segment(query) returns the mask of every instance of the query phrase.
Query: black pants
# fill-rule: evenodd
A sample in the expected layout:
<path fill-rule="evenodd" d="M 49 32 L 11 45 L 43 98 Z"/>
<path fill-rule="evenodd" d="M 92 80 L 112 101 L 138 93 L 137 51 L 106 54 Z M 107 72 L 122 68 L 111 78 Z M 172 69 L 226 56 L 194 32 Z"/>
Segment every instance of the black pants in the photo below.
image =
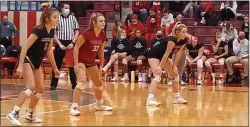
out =
<path fill-rule="evenodd" d="M 8 46 L 12 45 L 12 41 L 11 36 L 9 39 L 5 38 L 1 38 L 0 46 L 1 45 L 3 45 L 5 48 L 6 50 L 8 47 Z"/>
<path fill-rule="evenodd" d="M 202 16 L 201 17 L 201 12 L 204 12 L 205 10 L 206 9 L 202 6 L 197 7 L 199 8 L 195 8 L 194 15 L 195 21 L 197 22 Z M 207 12 L 204 16 L 206 22 L 209 20 L 207 19 L 211 17 L 209 13 Z"/>
<path fill-rule="evenodd" d="M 62 49 L 58 46 L 60 45 L 56 45 L 55 47 L 54 54 L 56 64 L 58 69 L 59 69 L 60 71 L 61 67 L 65 54 L 65 50 L 60 50 Z M 76 82 L 76 75 L 74 71 L 74 68 L 73 67 L 69 67 L 70 80 L 72 84 L 72 89 L 74 89 L 77 83 Z M 54 73 L 52 70 L 52 74 L 51 85 L 50 83 L 51 87 L 52 88 L 56 88 L 58 83 L 58 78 L 56 78 Z M 60 40 L 60 41 L 65 47 L 69 45 L 71 42 L 72 41 L 68 41 Z"/>
<path fill-rule="evenodd" d="M 231 9 L 222 9 L 221 12 L 221 21 L 228 21 L 233 18 L 235 17 L 235 15 Z"/>

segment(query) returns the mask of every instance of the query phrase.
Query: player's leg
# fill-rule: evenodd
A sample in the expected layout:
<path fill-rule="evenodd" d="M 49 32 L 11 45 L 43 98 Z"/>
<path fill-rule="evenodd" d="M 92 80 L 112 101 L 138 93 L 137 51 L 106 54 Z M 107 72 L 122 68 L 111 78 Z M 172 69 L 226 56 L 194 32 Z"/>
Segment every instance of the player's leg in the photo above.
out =
<path fill-rule="evenodd" d="M 103 89 L 103 84 L 101 76 L 99 71 L 100 71 L 98 67 L 96 65 L 94 66 L 93 66 L 86 68 L 86 71 L 88 75 L 92 80 L 94 84 L 95 93 L 97 101 L 96 102 L 96 110 L 101 111 L 109 111 L 113 110 L 113 108 L 104 104 L 103 95 L 104 90 L 103 92 L 104 87 Z"/>
<path fill-rule="evenodd" d="M 24 63 L 23 66 L 23 78 L 25 86 L 24 90 L 21 92 L 17 100 L 16 99 L 16 103 L 11 113 L 7 115 L 7 118 L 14 124 L 21 126 L 21 124 L 18 119 L 19 119 L 19 112 L 21 107 L 27 98 L 31 96 L 33 93 L 35 85 L 34 76 L 31 66 L 29 63 Z"/>
<path fill-rule="evenodd" d="M 75 116 L 80 115 L 80 113 L 77 108 L 79 107 L 80 100 L 82 91 L 85 89 L 87 81 L 86 74 L 86 67 L 83 63 L 79 63 L 78 66 L 78 70 L 75 70 L 77 78 L 77 84 L 73 92 L 73 100 L 72 104 L 70 108 L 70 113 L 68 114 Z"/>

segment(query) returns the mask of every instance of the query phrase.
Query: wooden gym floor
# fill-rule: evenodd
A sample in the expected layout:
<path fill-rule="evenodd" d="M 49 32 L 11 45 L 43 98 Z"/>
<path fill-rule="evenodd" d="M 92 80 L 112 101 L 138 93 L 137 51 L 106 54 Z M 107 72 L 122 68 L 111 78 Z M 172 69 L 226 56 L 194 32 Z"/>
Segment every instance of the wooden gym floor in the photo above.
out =
<path fill-rule="evenodd" d="M 174 104 L 172 103 L 173 97 L 172 91 L 162 84 L 158 87 L 156 94 L 157 99 L 163 104 L 158 107 L 147 107 L 145 106 L 147 94 L 147 84 L 143 83 L 126 84 L 120 83 L 111 83 L 109 82 L 105 83 L 106 89 L 109 97 L 107 102 L 114 107 L 114 112 L 95 112 L 94 107 L 95 97 L 92 90 L 93 84 L 89 82 L 89 88 L 82 92 L 81 104 L 81 116 L 68 116 L 69 108 L 72 98 L 72 91 L 70 86 L 65 82 L 59 82 L 59 88 L 55 91 L 49 91 L 49 81 L 45 80 L 45 89 L 44 98 L 40 100 L 37 106 L 35 114 L 38 117 L 43 119 L 43 123 L 38 124 L 36 123 L 25 123 L 22 119 L 29 101 L 28 99 L 23 106 L 20 113 L 21 114 L 20 119 L 24 127 L 25 126 L 161 126 L 223 126 L 248 126 L 248 117 L 249 98 L 248 87 L 200 86 L 191 85 L 181 90 L 181 95 L 190 102 L 186 105 Z M 1 79 L 1 126 L 13 126 L 13 124 L 5 118 L 6 114 L 10 112 L 14 105 L 16 99 L 20 92 L 24 87 L 22 81 L 17 79 Z"/>

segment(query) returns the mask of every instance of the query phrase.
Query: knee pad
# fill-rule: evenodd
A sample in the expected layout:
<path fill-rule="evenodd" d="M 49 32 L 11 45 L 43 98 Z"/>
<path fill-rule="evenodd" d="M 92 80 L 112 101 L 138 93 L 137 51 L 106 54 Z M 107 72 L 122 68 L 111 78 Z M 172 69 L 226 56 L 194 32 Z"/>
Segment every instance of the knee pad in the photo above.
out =
<path fill-rule="evenodd" d="M 77 82 L 77 84 L 75 88 L 77 88 L 81 90 L 84 90 L 86 87 L 85 83 L 79 82 Z"/>
<path fill-rule="evenodd" d="M 26 88 L 25 87 L 24 92 L 28 97 L 30 97 L 33 92 L 28 88 Z"/>
<path fill-rule="evenodd" d="M 137 60 L 137 65 L 141 65 L 142 64 L 142 60 Z"/>
<path fill-rule="evenodd" d="M 223 59 L 219 59 L 218 61 L 219 65 L 224 65 L 225 61 Z"/>
<path fill-rule="evenodd" d="M 200 58 L 197 62 L 197 67 L 201 67 L 202 69 L 203 66 L 203 62 Z"/>
<path fill-rule="evenodd" d="M 160 83 L 161 79 L 161 77 L 160 76 L 156 76 L 153 80 L 157 82 L 158 83 Z"/>
<path fill-rule="evenodd" d="M 123 59 L 122 62 L 123 64 L 127 65 L 127 63 L 128 63 L 126 59 Z"/>
<path fill-rule="evenodd" d="M 209 61 L 205 61 L 205 65 L 208 66 L 210 66 L 210 62 Z"/>
<path fill-rule="evenodd" d="M 35 91 L 33 94 L 35 94 L 33 95 L 39 99 L 43 97 L 41 96 L 44 94 L 40 93 L 39 93 Z"/>
<path fill-rule="evenodd" d="M 94 89 L 101 91 L 103 90 L 103 86 L 97 86 L 99 87 L 95 86 L 94 85 Z"/>

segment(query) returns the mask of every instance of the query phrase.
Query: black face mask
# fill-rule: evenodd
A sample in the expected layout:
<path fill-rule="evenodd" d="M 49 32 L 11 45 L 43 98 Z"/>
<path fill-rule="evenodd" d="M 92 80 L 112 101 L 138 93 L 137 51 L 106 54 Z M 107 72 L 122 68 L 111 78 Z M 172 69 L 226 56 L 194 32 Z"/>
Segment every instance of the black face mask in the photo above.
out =
<path fill-rule="evenodd" d="M 5 25 L 9 24 L 8 23 L 8 21 L 3 21 L 2 23 Z"/>
<path fill-rule="evenodd" d="M 162 38 L 162 35 L 157 35 L 158 40 L 159 39 Z"/>

